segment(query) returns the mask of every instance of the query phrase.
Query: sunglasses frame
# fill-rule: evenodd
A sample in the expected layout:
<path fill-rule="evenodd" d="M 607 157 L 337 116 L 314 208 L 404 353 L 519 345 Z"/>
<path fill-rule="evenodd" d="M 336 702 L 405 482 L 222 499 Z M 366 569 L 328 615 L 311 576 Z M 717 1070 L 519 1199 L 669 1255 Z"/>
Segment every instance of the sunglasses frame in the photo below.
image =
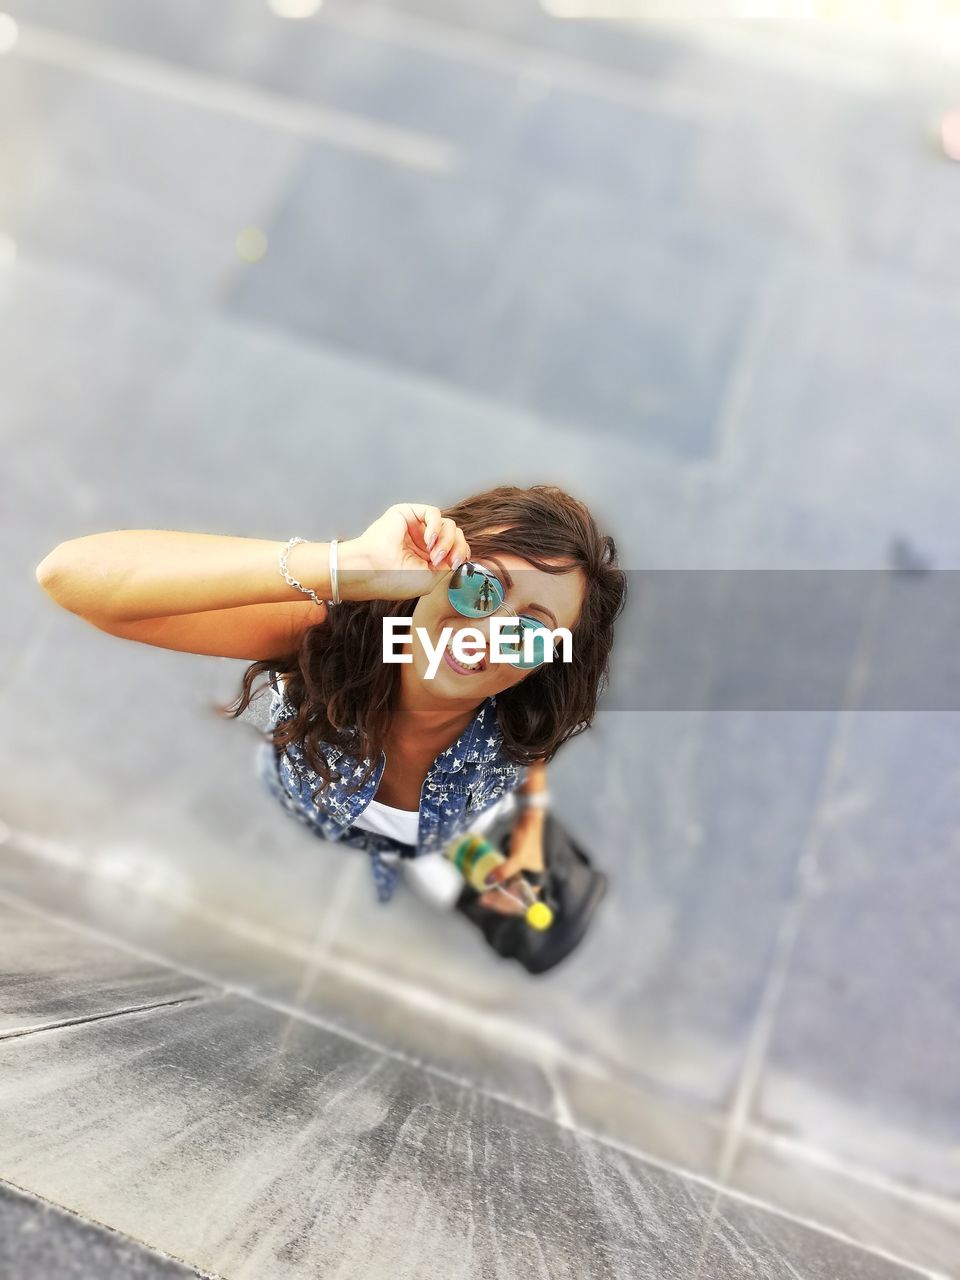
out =
<path fill-rule="evenodd" d="M 522 615 L 506 603 L 504 585 L 497 574 L 473 560 L 466 560 L 453 571 L 447 586 L 448 599 L 452 607 L 463 617 L 489 618 L 503 609 L 521 624 L 520 634 L 517 639 L 521 660 L 509 664 L 524 670 L 533 670 L 546 664 L 547 658 L 527 666 L 522 660 L 523 643 L 525 638 L 523 631 L 523 623 L 531 624 L 535 630 L 548 629 L 545 623 L 528 615 Z M 494 584 L 499 603 L 487 613 L 477 615 L 464 613 L 453 598 L 453 592 L 459 589 L 453 586 L 454 579 L 463 571 L 482 574 L 488 581 Z M 552 648 L 556 656 L 556 642 Z"/>

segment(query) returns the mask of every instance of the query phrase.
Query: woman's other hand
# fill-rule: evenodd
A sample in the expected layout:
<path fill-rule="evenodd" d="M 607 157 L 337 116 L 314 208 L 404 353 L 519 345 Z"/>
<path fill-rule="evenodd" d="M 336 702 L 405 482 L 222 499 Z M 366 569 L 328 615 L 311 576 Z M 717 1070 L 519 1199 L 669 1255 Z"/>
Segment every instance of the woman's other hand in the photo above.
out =
<path fill-rule="evenodd" d="M 345 600 L 408 599 L 430 593 L 441 575 L 448 573 L 470 557 L 470 548 L 462 531 L 451 519 L 443 517 L 439 508 L 421 503 L 400 503 L 392 506 L 356 538 L 339 543 L 337 550 L 341 599 Z"/>
<path fill-rule="evenodd" d="M 512 829 L 509 857 L 491 872 L 487 882 L 495 885 L 512 881 L 525 870 L 539 873 L 544 870 L 543 838 L 544 834 L 544 815 L 542 810 L 528 809 L 523 811 Z M 479 905 L 506 914 L 524 915 L 526 911 L 526 905 L 515 888 L 507 883 L 506 891 L 495 887 L 481 894 L 478 900 Z"/>

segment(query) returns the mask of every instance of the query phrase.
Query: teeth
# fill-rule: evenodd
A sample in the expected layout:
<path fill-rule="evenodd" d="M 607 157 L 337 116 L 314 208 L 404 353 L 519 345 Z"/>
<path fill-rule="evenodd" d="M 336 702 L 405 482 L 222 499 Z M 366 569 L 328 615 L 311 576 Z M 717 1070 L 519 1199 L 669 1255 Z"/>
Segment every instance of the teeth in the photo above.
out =
<path fill-rule="evenodd" d="M 463 662 L 458 658 L 453 649 L 453 643 L 452 641 L 446 646 L 446 650 L 455 661 L 466 669 L 473 671 L 480 671 L 486 669 L 486 658 L 482 654 L 472 662 Z"/>

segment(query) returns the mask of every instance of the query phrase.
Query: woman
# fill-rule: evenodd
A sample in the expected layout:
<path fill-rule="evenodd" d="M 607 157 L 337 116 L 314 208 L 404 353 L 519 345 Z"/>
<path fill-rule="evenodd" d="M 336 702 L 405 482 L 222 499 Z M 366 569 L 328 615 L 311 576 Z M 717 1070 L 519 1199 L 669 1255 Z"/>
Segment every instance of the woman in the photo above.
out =
<path fill-rule="evenodd" d="M 325 544 L 292 537 L 287 543 L 150 529 L 90 535 L 60 545 L 38 566 L 37 577 L 54 600 L 111 634 L 184 651 L 250 659 L 237 700 L 220 711 L 238 717 L 250 703 L 256 675 L 269 672 L 274 690 L 269 736 L 260 755 L 261 777 L 283 805 L 322 836 L 367 850 L 381 900 L 391 897 L 402 860 L 442 854 L 458 833 L 481 828 L 515 792 L 523 802 L 497 882 L 542 870 L 547 764 L 566 740 L 590 727 L 607 674 L 615 620 L 624 605 L 625 583 L 612 538 L 602 534 L 585 506 L 552 485 L 524 489 L 503 485 L 445 509 L 413 502 L 394 505 L 357 537 Z M 493 617 L 501 618 L 520 662 L 493 662 L 488 648 L 471 664 L 458 662 L 449 644 L 437 666 L 441 632 L 475 628 L 487 642 Z M 384 662 L 384 617 L 409 617 L 411 639 L 397 651 L 407 662 Z M 548 660 L 543 627 L 570 629 L 573 661 Z M 480 905 L 508 914 L 522 910 L 508 885 L 481 895 Z M 535 643 L 523 652 L 527 630 Z"/>

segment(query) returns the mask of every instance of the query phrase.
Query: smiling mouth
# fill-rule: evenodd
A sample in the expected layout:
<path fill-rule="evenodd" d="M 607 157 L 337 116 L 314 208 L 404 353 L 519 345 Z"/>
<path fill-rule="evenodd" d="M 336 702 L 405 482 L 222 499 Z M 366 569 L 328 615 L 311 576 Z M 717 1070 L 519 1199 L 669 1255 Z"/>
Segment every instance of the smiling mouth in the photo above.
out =
<path fill-rule="evenodd" d="M 486 654 L 481 654 L 469 664 L 460 662 L 454 655 L 452 646 L 453 640 L 444 647 L 444 657 L 448 665 L 459 674 L 467 675 L 480 673 L 486 670 L 488 665 Z"/>

